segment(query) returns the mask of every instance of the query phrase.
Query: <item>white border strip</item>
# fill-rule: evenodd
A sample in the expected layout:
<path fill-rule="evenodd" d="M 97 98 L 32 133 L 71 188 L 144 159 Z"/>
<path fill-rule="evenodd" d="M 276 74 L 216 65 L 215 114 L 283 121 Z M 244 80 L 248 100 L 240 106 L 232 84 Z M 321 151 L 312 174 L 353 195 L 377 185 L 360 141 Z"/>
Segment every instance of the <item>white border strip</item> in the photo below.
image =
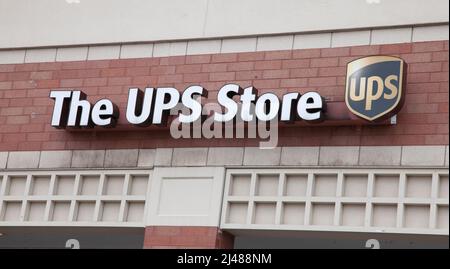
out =
<path fill-rule="evenodd" d="M 412 167 L 430 167 L 440 168 L 449 166 L 449 145 L 436 145 L 434 146 L 334 146 L 300 147 L 280 147 L 273 149 L 262 149 L 255 147 L 224 147 L 172 148 L 105 150 L 76 150 L 46 151 L 22 151 L 0 152 L 0 171 L 20 171 L 34 169 L 99 169 L 103 168 L 114 169 L 123 169 L 165 167 L 256 167 L 333 167 L 356 167 L 360 168 L 369 167 L 385 168 Z M 120 161 L 126 158 L 126 162 Z"/>
<path fill-rule="evenodd" d="M 37 48 L 14 50 L 0 50 L 0 64 L 11 64 L 41 62 L 54 62 L 137 58 L 148 57 L 161 57 L 205 54 L 228 53 L 297 49 L 324 48 L 348 46 L 371 45 L 417 42 L 445 40 L 449 40 L 449 24 L 434 26 L 425 26 L 348 31 L 342 32 L 314 33 L 282 35 L 251 37 L 182 41 L 150 43 L 113 45 L 84 46 L 37 49 Z"/>

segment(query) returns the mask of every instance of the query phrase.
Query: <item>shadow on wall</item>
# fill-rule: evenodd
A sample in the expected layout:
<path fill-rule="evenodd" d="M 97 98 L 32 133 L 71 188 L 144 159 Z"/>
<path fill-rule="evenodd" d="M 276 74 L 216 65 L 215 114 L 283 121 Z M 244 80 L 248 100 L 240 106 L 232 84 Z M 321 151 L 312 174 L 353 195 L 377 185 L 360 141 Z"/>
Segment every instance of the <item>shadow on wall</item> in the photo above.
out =
<path fill-rule="evenodd" d="M 279 249 L 283 248 L 288 249 L 362 249 L 366 248 L 366 243 L 370 244 L 372 241 L 366 242 L 370 239 L 377 239 L 380 249 L 449 249 L 449 236 L 423 235 L 416 235 L 398 234 L 390 235 L 382 234 L 356 233 L 304 232 L 277 232 L 272 235 L 268 232 L 264 235 L 256 233 L 246 233 L 241 233 L 235 237 L 234 248 L 239 249 Z"/>
<path fill-rule="evenodd" d="M 144 228 L 111 228 L 101 227 L 97 228 L 87 227 L 0 227 L 0 249 L 64 249 L 68 240 L 73 239 L 77 240 L 79 244 L 79 248 L 94 249 L 142 249 L 144 237 Z"/>

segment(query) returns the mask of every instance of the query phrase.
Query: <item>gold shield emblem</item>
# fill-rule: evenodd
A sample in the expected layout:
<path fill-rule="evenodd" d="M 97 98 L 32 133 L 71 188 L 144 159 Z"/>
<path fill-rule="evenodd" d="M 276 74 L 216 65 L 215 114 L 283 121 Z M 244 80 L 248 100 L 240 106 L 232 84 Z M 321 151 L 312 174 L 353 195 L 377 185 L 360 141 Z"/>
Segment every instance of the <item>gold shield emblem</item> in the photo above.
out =
<path fill-rule="evenodd" d="M 347 106 L 352 113 L 366 120 L 371 121 L 382 120 L 391 116 L 399 111 L 403 104 L 404 96 L 404 85 L 406 81 L 405 75 L 406 65 L 401 58 L 390 56 L 369 56 L 352 61 L 347 66 L 345 101 Z"/>

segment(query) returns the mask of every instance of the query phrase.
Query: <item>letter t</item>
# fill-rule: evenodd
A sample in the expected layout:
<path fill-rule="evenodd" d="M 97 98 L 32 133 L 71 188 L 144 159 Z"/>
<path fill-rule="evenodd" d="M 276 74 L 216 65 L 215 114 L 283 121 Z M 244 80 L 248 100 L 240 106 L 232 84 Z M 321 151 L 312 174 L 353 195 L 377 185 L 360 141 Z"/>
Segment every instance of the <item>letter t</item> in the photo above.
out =
<path fill-rule="evenodd" d="M 67 122 L 68 111 L 69 107 L 69 103 L 72 96 L 72 91 L 51 91 L 50 94 L 50 98 L 54 99 L 55 101 L 52 117 L 51 126 L 59 128 L 65 127 L 65 123 Z"/>

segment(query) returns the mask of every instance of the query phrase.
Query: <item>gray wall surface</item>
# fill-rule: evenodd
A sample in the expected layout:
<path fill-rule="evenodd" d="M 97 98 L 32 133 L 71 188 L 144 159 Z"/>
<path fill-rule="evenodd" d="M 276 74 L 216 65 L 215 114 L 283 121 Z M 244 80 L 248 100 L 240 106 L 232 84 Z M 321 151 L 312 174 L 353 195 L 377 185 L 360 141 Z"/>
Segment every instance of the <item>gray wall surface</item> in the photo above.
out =
<path fill-rule="evenodd" d="M 0 249 L 64 249 L 68 239 L 77 239 L 80 244 L 80 249 L 140 249 L 143 247 L 144 233 L 144 228 L 114 228 L 100 227 L 98 228 L 92 227 L 6 227 L 0 227 Z"/>
<path fill-rule="evenodd" d="M 274 34 L 297 32 L 322 31 L 414 25 L 449 22 L 449 2 L 445 0 L 342 0 L 338 1 L 332 0 L 195 0 L 131 0 L 127 1 L 117 0 L 0 0 L 0 49 L 26 47 L 55 46 L 169 40 Z"/>

